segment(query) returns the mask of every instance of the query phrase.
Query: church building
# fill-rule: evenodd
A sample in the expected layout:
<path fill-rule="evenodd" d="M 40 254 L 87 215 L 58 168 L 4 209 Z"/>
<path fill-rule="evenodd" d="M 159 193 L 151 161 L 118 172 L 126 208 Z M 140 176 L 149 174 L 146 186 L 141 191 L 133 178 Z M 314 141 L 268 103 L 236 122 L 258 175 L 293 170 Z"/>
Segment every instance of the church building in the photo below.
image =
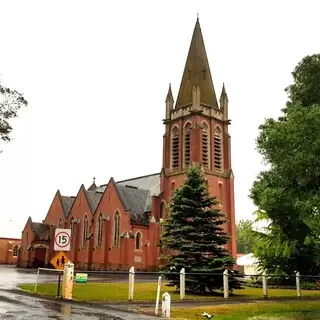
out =
<path fill-rule="evenodd" d="M 217 100 L 199 21 L 197 18 L 193 33 L 179 91 L 175 102 L 170 85 L 165 101 L 164 117 L 163 156 L 161 172 L 116 182 L 112 177 L 107 184 L 98 186 L 94 182 L 88 189 L 82 184 L 76 196 L 64 196 L 57 190 L 47 214 L 41 223 L 33 222 L 30 216 L 22 233 L 21 247 L 19 251 L 18 265 L 22 267 L 48 266 L 54 254 L 53 243 L 55 228 L 70 228 L 72 233 L 71 250 L 66 253 L 70 261 L 74 263 L 76 269 L 93 270 L 128 270 L 132 265 L 137 270 L 157 270 L 160 256 L 159 239 L 161 231 L 161 222 L 169 215 L 168 208 L 174 190 L 183 183 L 189 165 L 201 165 L 208 183 L 210 193 L 220 201 L 220 208 L 227 218 L 224 228 L 231 238 L 226 247 L 236 259 L 236 239 L 234 197 L 234 179 L 231 167 L 231 139 L 227 129 L 230 123 L 228 116 L 228 97 L 223 84 L 219 101 Z"/>

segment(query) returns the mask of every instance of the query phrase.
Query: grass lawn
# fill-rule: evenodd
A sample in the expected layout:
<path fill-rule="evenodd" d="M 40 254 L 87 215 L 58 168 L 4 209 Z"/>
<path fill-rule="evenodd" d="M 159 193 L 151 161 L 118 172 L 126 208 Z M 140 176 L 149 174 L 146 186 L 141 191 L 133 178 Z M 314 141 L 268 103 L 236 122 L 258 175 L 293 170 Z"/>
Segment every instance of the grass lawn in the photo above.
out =
<path fill-rule="evenodd" d="M 214 316 L 214 320 L 320 320 L 320 302 L 304 301 L 291 301 L 289 302 L 268 302 L 226 305 L 212 306 L 204 306 L 180 309 L 174 308 L 171 312 L 171 317 L 177 320 L 179 319 L 188 320 L 205 319 L 200 315 L 204 311 Z"/>
<path fill-rule="evenodd" d="M 128 283 L 89 283 L 85 284 L 74 284 L 73 296 L 74 300 L 83 301 L 126 301 L 128 298 Z M 156 298 L 156 294 L 157 282 L 152 283 L 135 283 L 134 300 L 139 301 L 154 301 Z M 233 300 L 246 299 L 255 299 L 263 297 L 262 288 L 245 288 L 240 290 L 236 290 L 233 295 L 229 298 Z M 38 284 L 37 293 L 48 296 L 56 296 L 57 292 L 57 283 L 46 283 L 44 284 Z M 296 291 L 289 289 L 268 289 L 268 297 L 272 298 L 281 297 L 296 297 Z M 179 292 L 174 289 L 175 288 L 165 286 L 165 283 L 162 283 L 161 294 L 167 291 L 172 296 L 172 300 L 176 301 L 180 299 Z M 223 297 L 205 296 L 198 296 L 186 295 L 186 300 L 223 300 Z M 306 296 L 320 297 L 320 291 L 314 290 L 302 290 L 301 295 Z M 34 291 L 34 284 L 23 284 L 18 286 L 21 290 L 32 292 Z M 319 310 L 320 308 L 320 301 L 319 303 Z"/>

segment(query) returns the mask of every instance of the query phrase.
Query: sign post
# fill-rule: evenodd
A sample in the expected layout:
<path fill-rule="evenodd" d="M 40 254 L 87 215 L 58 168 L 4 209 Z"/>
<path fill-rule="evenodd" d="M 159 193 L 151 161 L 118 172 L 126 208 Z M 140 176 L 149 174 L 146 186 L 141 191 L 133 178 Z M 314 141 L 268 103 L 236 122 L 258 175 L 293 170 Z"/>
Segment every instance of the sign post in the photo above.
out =
<path fill-rule="evenodd" d="M 61 229 L 57 228 L 55 231 L 54 244 L 54 250 L 57 251 L 70 251 L 71 237 L 71 229 Z"/>

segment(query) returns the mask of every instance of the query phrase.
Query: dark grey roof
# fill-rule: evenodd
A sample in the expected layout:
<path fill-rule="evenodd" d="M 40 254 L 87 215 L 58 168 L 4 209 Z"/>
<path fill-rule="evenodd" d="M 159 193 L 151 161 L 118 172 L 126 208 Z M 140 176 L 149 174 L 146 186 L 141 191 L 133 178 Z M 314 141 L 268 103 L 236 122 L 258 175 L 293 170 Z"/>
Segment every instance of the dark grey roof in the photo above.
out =
<path fill-rule="evenodd" d="M 94 182 L 88 189 L 88 191 L 96 191 L 97 190 L 97 186 Z"/>
<path fill-rule="evenodd" d="M 94 214 L 99 203 L 103 194 L 104 193 L 91 191 L 86 191 L 86 193 L 90 208 L 93 214 Z"/>
<path fill-rule="evenodd" d="M 64 213 L 65 217 L 67 217 L 69 213 L 75 199 L 75 197 L 62 196 L 61 194 L 61 200 L 62 206 Z"/>
<path fill-rule="evenodd" d="M 131 223 L 141 225 L 148 225 L 148 216 L 144 213 L 145 206 L 149 191 L 135 187 L 123 185 L 116 185 L 120 197 L 124 203 L 125 209 L 130 210 L 131 214 Z"/>
<path fill-rule="evenodd" d="M 152 196 L 159 195 L 160 191 L 160 173 L 150 174 L 151 175 L 142 176 L 125 180 L 119 181 L 115 183 L 119 196 L 125 208 L 123 209 L 131 211 L 131 223 L 141 225 L 148 225 L 148 217 L 146 213 L 151 211 L 152 201 Z M 93 213 L 94 212 L 101 198 L 102 194 L 106 190 L 107 185 L 101 185 L 100 187 L 96 187 L 95 192 L 87 191 L 87 194 L 92 194 L 91 198 L 100 194 L 99 200 L 94 207 Z M 91 196 L 88 196 L 88 201 L 90 201 L 89 198 Z"/>
<path fill-rule="evenodd" d="M 144 176 L 138 177 L 120 181 L 117 182 L 117 185 L 128 185 L 137 187 L 141 189 L 149 190 L 156 184 L 160 181 L 160 173 L 154 173 L 156 174 L 152 174 Z"/>
<path fill-rule="evenodd" d="M 43 223 L 31 222 L 31 227 L 32 231 L 34 231 L 36 235 L 36 240 L 49 240 L 50 226 L 46 224 Z"/>

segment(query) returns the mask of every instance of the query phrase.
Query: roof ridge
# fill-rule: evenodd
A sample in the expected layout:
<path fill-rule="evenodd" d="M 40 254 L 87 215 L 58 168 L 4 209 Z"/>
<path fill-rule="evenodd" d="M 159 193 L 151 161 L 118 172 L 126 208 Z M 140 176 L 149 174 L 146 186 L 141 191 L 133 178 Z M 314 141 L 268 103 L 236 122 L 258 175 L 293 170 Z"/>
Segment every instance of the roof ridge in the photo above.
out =
<path fill-rule="evenodd" d="M 158 171 L 157 173 L 149 174 L 133 178 L 126 179 L 115 182 L 117 183 L 121 183 L 127 181 L 135 180 L 148 177 L 157 175 L 161 175 L 160 174 Z"/>

